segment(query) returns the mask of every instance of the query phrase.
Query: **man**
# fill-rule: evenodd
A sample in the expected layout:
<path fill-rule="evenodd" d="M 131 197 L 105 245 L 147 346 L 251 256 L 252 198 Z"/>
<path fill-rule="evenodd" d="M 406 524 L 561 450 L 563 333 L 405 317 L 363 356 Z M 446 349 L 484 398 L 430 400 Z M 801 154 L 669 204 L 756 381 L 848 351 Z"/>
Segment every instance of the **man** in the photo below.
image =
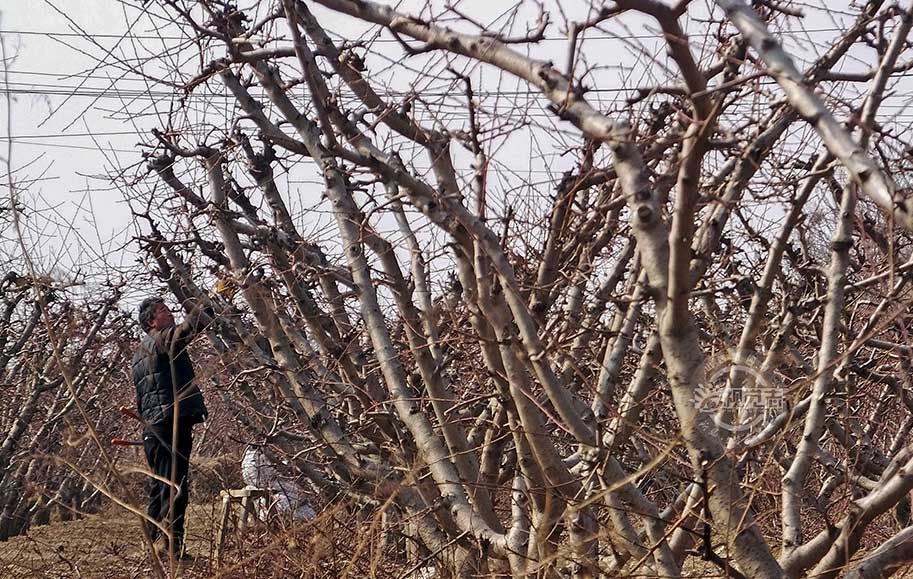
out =
<path fill-rule="evenodd" d="M 160 297 L 151 297 L 143 301 L 139 308 L 139 322 L 145 334 L 132 362 L 132 375 L 136 391 L 137 409 L 144 425 L 143 438 L 145 455 L 151 471 L 157 476 L 149 479 L 149 499 L 147 515 L 171 531 L 172 541 L 153 523 L 146 521 L 146 534 L 158 549 L 169 549 L 172 555 L 179 558 L 183 556 L 184 516 L 188 502 L 188 477 L 193 425 L 204 421 L 208 414 L 202 393 L 194 381 L 194 371 L 187 349 L 189 342 L 211 319 L 210 314 L 197 307 L 180 325 L 176 325 L 172 313 Z"/>

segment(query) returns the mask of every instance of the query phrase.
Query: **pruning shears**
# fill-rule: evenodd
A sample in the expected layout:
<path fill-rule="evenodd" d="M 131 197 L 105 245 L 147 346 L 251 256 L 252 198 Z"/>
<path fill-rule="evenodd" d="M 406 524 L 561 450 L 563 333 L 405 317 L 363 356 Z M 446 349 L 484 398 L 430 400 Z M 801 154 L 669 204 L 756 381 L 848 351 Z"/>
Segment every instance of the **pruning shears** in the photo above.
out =
<path fill-rule="evenodd" d="M 143 440 L 132 440 L 120 438 L 115 438 L 110 441 L 113 446 L 143 446 Z M 131 418 L 139 422 L 142 422 L 142 418 L 132 409 L 125 406 L 121 406 L 118 411 L 126 417 Z"/>

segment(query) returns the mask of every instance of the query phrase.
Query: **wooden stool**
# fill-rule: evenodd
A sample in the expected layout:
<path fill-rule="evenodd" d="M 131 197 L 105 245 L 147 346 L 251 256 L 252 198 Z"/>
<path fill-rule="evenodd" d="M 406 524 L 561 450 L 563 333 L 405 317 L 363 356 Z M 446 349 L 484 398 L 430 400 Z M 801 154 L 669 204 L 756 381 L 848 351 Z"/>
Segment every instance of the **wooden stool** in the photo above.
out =
<path fill-rule="evenodd" d="M 215 557 L 218 565 L 221 565 L 221 557 L 230 515 L 233 509 L 232 504 L 240 503 L 241 511 L 237 529 L 242 532 L 247 526 L 248 517 L 253 514 L 253 501 L 259 498 L 267 498 L 270 494 L 268 490 L 246 488 L 234 490 L 223 490 L 220 494 L 222 498 L 222 507 L 216 537 Z"/>

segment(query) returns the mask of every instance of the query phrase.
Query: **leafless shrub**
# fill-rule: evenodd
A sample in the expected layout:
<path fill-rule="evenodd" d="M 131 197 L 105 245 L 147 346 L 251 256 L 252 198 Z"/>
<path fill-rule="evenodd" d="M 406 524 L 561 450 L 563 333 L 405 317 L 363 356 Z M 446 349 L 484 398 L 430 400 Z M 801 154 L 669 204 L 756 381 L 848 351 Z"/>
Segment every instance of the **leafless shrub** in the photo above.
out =
<path fill-rule="evenodd" d="M 908 289 L 913 206 L 906 181 L 907 144 L 883 107 L 909 66 L 911 10 L 872 0 L 841 14 L 823 50 L 802 42 L 804 15 L 790 3 L 718 0 L 714 7 L 646 1 L 591 5 L 584 18 L 519 1 L 494 28 L 451 5 L 410 15 L 368 0 L 260 1 L 241 6 L 218 0 L 164 0 L 149 7 L 154 22 L 170 22 L 187 39 L 177 52 L 200 67 L 170 66 L 171 52 L 160 56 L 161 82 L 182 91 L 147 142 L 145 172 L 117 181 L 128 194 L 147 265 L 185 309 L 202 300 L 219 313 L 206 336 L 214 361 L 209 379 L 248 439 L 264 445 L 295 476 L 308 481 L 328 514 L 345 508 L 384 522 L 380 534 L 350 528 L 326 539 L 356 542 L 338 551 L 349 572 L 371 562 L 358 547 L 379 536 L 408 536 L 404 575 L 430 564 L 444 574 L 679 576 L 713 570 L 733 577 L 882 576 L 912 558 L 905 545 L 909 512 L 913 473 Z M 644 78 L 613 78 L 586 40 L 644 20 L 658 30 L 666 60 L 633 33 L 625 37 Z M 547 171 L 574 158 L 575 166 L 542 182 L 509 168 L 522 141 Z M 551 29 L 569 36 L 563 63 L 529 57 Z M 873 66 L 851 73 L 844 63 L 861 61 Z M 360 41 L 345 32 L 367 29 Z"/>

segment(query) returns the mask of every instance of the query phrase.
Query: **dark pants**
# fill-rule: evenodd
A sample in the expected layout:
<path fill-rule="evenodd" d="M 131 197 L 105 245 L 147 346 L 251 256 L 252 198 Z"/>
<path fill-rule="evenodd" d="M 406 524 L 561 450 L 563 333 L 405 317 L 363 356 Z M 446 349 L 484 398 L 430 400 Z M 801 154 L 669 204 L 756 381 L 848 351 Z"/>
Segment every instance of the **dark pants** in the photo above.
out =
<path fill-rule="evenodd" d="M 179 420 L 176 453 L 172 454 L 172 423 L 168 421 L 147 427 L 143 434 L 144 450 L 150 470 L 164 481 L 150 477 L 148 485 L 149 499 L 147 514 L 153 519 L 162 523 L 165 528 L 171 528 L 174 538 L 173 551 L 178 552 L 183 543 L 184 531 L 184 516 L 188 503 L 189 486 L 188 481 L 189 460 L 192 446 L 192 430 L 193 422 L 189 420 Z M 162 534 L 159 529 L 147 521 L 146 530 L 150 540 L 154 541 Z M 172 480 L 178 487 L 173 503 L 174 507 L 173 516 L 169 516 L 172 486 L 166 482 Z M 174 478 L 172 478 L 172 458 L 175 466 Z"/>

